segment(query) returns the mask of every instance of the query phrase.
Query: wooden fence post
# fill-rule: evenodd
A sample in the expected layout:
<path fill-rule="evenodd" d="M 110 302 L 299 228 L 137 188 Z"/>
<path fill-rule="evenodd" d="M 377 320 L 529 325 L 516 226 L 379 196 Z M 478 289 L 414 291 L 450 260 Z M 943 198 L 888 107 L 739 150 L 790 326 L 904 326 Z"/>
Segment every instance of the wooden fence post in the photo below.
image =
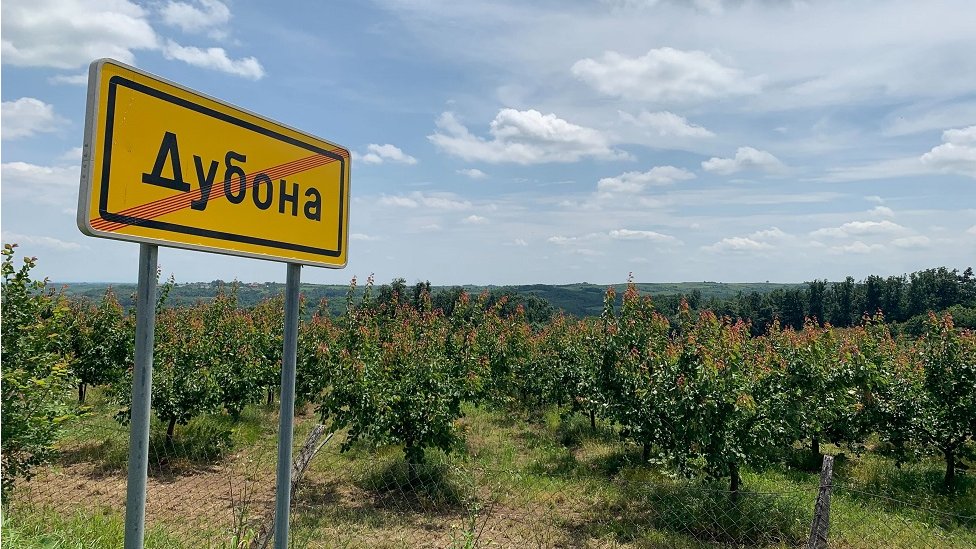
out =
<path fill-rule="evenodd" d="M 829 522 L 832 482 L 833 456 L 824 455 L 819 490 L 816 501 L 810 535 L 807 545 L 807 549 L 826 549 L 828 545 Z"/>
<path fill-rule="evenodd" d="M 317 454 L 333 437 L 335 433 L 331 432 L 322 440 L 326 427 L 321 424 L 316 424 L 311 431 L 293 463 L 291 471 L 291 490 L 292 502 L 298 486 L 312 460 Z M 249 545 L 249 549 L 266 549 L 274 535 L 275 529 L 276 511 L 272 509 L 270 515 L 265 522 L 259 529 L 256 535 Z"/>

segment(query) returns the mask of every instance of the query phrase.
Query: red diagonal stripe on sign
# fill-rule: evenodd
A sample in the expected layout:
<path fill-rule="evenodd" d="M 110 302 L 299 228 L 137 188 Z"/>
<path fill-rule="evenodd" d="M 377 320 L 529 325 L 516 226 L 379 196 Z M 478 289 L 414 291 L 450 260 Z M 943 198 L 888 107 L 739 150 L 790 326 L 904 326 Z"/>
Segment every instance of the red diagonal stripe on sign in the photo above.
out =
<path fill-rule="evenodd" d="M 112 232 L 177 211 L 187 208 L 193 202 L 202 198 L 202 188 L 163 198 L 116 213 L 137 219 L 131 223 L 109 221 L 100 217 L 93 220 L 91 224 L 92 228 L 99 231 Z M 308 156 L 263 170 L 256 171 L 245 175 L 246 184 L 242 185 L 239 181 L 229 180 L 233 192 L 240 193 L 248 188 L 253 188 L 253 181 L 255 176 L 263 173 L 273 180 L 287 177 L 334 162 L 334 158 L 319 154 Z M 226 197 L 223 189 L 228 180 L 214 181 L 208 196 L 208 203 Z M 344 158 L 348 158 L 348 153 L 343 150 L 335 150 Z"/>
<path fill-rule="evenodd" d="M 125 210 L 118 213 L 139 219 L 131 225 L 138 225 L 140 221 L 151 219 L 186 208 L 194 201 L 200 199 L 203 191 L 199 189 L 171 196 Z M 245 179 L 252 181 L 256 175 L 263 173 L 273 179 L 293 175 L 334 161 L 332 158 L 318 155 L 308 157 L 260 171 L 245 175 Z M 101 218 L 92 223 L 94 229 L 112 231 L 130 225 L 126 223 L 108 221 Z M 225 196 L 222 190 L 225 180 L 214 182 L 207 201 Z M 254 187 L 252 182 L 242 186 L 239 181 L 234 189 L 234 180 L 230 180 L 232 189 L 240 193 L 242 187 L 245 189 Z"/>

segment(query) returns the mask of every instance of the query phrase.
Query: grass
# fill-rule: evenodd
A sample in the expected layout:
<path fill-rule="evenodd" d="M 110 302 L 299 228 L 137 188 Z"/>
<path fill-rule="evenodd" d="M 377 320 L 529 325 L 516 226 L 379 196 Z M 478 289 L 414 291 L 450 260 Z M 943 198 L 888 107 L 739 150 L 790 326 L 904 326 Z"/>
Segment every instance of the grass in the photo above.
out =
<path fill-rule="evenodd" d="M 78 511 L 69 513 L 49 507 L 6 510 L 3 520 L 2 535 L 4 548 L 43 549 L 116 549 L 124 544 L 124 519 L 114 510 L 109 509 Z M 188 546 L 159 528 L 151 528 L 146 531 L 145 546 L 160 549 L 181 549 Z"/>
<path fill-rule="evenodd" d="M 609 547 L 796 547 L 806 540 L 819 481 L 817 473 L 787 464 L 743 472 L 743 494 L 732 499 L 724 483 L 677 478 L 664 469 L 641 463 L 641 448 L 621 442 L 614 428 L 600 422 L 592 430 L 588 418 L 554 409 L 525 414 L 466 407 L 461 426 L 466 432 L 466 447 L 450 455 L 431 449 L 423 466 L 408 466 L 399 447 L 374 448 L 361 442 L 342 454 L 334 441 L 315 459 L 294 499 L 290 537 L 295 547 L 543 547 L 566 546 Z M 273 501 L 277 417 L 274 409 L 251 405 L 236 422 L 222 413 L 206 417 L 177 429 L 177 444 L 170 448 L 169 463 L 182 465 L 150 479 L 150 504 L 170 496 L 171 503 L 150 508 L 152 547 L 231 546 L 235 534 L 245 540 L 257 531 Z M 976 486 L 971 475 L 960 473 L 960 491 L 952 496 L 940 493 L 941 461 L 933 458 L 896 468 L 891 458 L 869 452 L 837 461 L 831 516 L 831 547 L 976 547 L 976 524 L 972 518 L 976 504 Z M 67 432 L 61 461 L 30 485 L 34 493 L 76 483 L 74 492 L 14 506 L 4 512 L 4 547 L 113 547 L 122 538 L 120 505 L 97 506 L 86 497 L 123 478 L 127 431 L 113 421 L 108 404 L 95 394 L 92 415 Z M 311 414 L 297 417 L 294 444 L 299 447 L 316 419 Z M 217 453 L 206 446 L 208 440 L 226 436 L 227 446 Z"/>

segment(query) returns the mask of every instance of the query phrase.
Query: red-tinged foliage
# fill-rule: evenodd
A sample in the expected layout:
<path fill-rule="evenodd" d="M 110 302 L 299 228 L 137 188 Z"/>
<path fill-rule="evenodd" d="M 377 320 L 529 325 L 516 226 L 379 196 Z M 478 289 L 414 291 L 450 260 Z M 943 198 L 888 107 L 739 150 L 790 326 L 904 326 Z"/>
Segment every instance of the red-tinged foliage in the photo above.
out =
<path fill-rule="evenodd" d="M 930 317 L 919 339 L 894 339 L 881 315 L 862 319 L 861 326 L 839 329 L 809 321 L 799 331 L 773 323 L 765 334 L 752 335 L 752 326 L 705 311 L 695 316 L 684 302 L 672 321 L 657 312 L 650 297 L 641 295 L 633 281 L 626 287 L 618 310 L 614 288 L 608 288 L 600 320 L 578 321 L 560 315 L 543 324 L 527 322 L 524 307 L 486 293 L 474 298 L 461 290 L 451 307 L 434 309 L 422 284 L 408 301 L 399 283 L 375 300 L 372 277 L 359 299 L 353 279 L 343 315 L 330 319 L 325 306 L 299 327 L 298 403 L 313 402 L 334 430 L 346 432 L 345 449 L 358 442 L 402 445 L 408 461 L 421 461 L 427 448 L 453 449 L 464 437 L 458 426 L 462 402 L 511 410 L 535 410 L 554 405 L 563 413 L 588 413 L 593 429 L 598 418 L 644 450 L 644 457 L 685 474 L 729 479 L 733 492 L 739 488 L 740 468 L 785 459 L 794 445 L 808 445 L 816 459 L 822 442 L 841 443 L 859 452 L 874 433 L 902 459 L 936 451 L 946 460 L 946 485 L 954 484 L 956 458 L 976 431 L 976 335 L 954 328 L 951 317 Z M 282 346 L 283 302 L 279 295 L 248 310 L 240 307 L 231 289 L 207 303 L 159 309 L 152 408 L 170 430 L 199 414 L 222 411 L 236 415 L 248 404 L 273 397 L 279 383 Z M 124 407 L 128 405 L 130 377 L 117 374 L 130 363 L 131 320 L 109 293 L 98 307 L 76 304 L 72 322 L 64 322 L 66 337 L 54 351 L 73 366 L 73 382 L 82 385 L 113 383 Z"/>

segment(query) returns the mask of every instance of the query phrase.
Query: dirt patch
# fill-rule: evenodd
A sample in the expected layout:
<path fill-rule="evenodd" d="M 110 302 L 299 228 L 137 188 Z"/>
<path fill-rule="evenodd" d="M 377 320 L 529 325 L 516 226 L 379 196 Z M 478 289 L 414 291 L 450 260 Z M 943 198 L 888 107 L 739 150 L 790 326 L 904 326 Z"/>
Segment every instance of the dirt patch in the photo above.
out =
<path fill-rule="evenodd" d="M 147 479 L 146 520 L 147 527 L 160 526 L 182 538 L 193 539 L 200 535 L 211 535 L 219 531 L 233 532 L 236 518 L 242 510 L 247 511 L 244 520 L 255 521 L 264 510 L 273 506 L 274 492 L 274 478 L 265 474 L 249 474 L 235 470 L 234 464 L 195 470 L 182 468 L 174 470 L 157 470 Z M 49 507 L 66 513 L 79 511 L 124 514 L 126 494 L 126 472 L 106 473 L 95 463 L 75 463 L 42 469 L 38 475 L 15 493 L 17 503 Z"/>

